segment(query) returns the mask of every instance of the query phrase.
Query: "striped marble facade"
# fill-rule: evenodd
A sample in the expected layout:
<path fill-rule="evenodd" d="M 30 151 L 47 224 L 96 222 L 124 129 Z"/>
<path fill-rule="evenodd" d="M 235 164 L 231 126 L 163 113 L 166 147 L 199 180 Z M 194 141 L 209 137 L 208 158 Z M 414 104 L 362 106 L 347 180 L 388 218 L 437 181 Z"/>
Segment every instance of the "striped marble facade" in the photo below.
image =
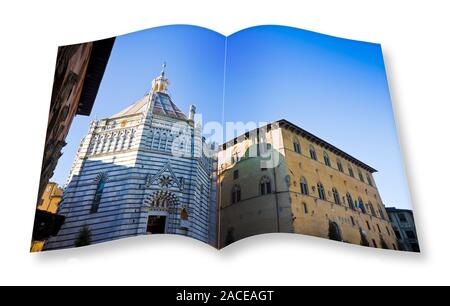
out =
<path fill-rule="evenodd" d="M 57 236 L 50 239 L 45 246 L 47 250 L 73 247 L 83 228 L 87 227 L 91 233 L 91 243 L 98 243 L 148 233 L 149 217 L 164 216 L 164 233 L 185 235 L 213 245 L 216 245 L 216 159 L 205 156 L 205 142 L 201 134 L 201 127 L 196 125 L 193 119 L 195 107 L 191 106 L 189 118 L 185 116 L 171 100 L 166 90 L 168 84 L 163 72 L 160 77 L 154 80 L 152 91 L 123 111 L 108 118 L 92 122 L 86 135 L 81 142 L 73 165 L 58 213 L 67 217 Z"/>

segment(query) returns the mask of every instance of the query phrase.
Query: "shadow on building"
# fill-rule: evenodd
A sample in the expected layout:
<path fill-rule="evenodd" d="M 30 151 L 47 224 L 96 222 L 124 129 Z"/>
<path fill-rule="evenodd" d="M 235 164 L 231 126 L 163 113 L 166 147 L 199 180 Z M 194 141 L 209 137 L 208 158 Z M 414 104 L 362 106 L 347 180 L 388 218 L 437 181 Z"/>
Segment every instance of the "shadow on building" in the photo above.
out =
<path fill-rule="evenodd" d="M 387 207 L 386 209 L 397 239 L 399 247 L 401 250 L 413 252 L 420 252 L 420 248 L 415 224 L 414 215 L 412 210 L 403 209 L 399 209 L 394 207 Z"/>
<path fill-rule="evenodd" d="M 171 177 L 174 173 L 163 159 L 139 167 L 120 165 L 127 162 L 126 157 L 117 159 L 111 156 L 111 161 L 85 160 L 79 175 L 74 175 L 65 190 L 58 212 L 65 220 L 56 236 L 49 239 L 45 245 L 44 250 L 50 250 L 85 246 L 139 235 L 162 234 L 176 234 L 198 239 L 193 233 L 204 224 L 195 222 L 199 215 L 203 213 L 194 203 L 195 199 L 190 199 L 192 186 L 189 179 L 185 179 L 181 188 L 174 180 L 184 181 L 180 177 Z"/>
<path fill-rule="evenodd" d="M 66 144 L 65 140 L 75 116 L 80 115 L 88 116 L 92 109 L 115 39 L 111 38 L 91 42 L 59 47 L 57 55 L 53 86 L 48 121 L 37 200 L 38 207 L 50 178 L 52 177 L 63 148 Z M 34 224 L 32 241 L 43 240 L 56 234 L 65 218 L 48 211 L 37 209 Z"/>
<path fill-rule="evenodd" d="M 220 207 L 219 218 L 219 249 L 234 242 L 254 235 L 270 233 L 297 233 L 366 246 L 388 249 L 397 249 L 392 230 L 388 221 L 374 215 L 375 211 L 369 211 L 367 204 L 333 194 L 332 186 L 323 178 L 337 170 L 326 168 L 315 160 L 306 159 L 297 152 L 295 157 L 287 158 L 277 147 L 285 148 L 285 143 L 275 146 L 265 142 L 257 144 L 247 135 L 242 139 L 232 141 L 222 146 L 222 152 L 229 151 L 228 163 L 219 158 L 218 190 Z M 245 148 L 244 154 L 235 152 L 235 148 L 247 141 L 251 144 Z M 267 134 L 270 143 L 274 143 L 276 136 L 269 130 Z M 268 163 L 266 156 L 270 156 Z M 271 159 L 277 161 L 272 164 Z"/>

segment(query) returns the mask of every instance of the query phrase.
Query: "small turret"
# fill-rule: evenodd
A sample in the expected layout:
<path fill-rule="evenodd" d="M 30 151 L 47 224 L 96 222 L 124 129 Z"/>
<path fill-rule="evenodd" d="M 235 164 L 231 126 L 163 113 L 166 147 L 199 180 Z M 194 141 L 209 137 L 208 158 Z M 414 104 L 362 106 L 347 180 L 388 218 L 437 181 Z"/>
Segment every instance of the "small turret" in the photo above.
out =
<path fill-rule="evenodd" d="M 169 83 L 168 79 L 165 78 L 165 70 L 166 64 L 165 62 L 162 66 L 162 70 L 159 76 L 152 81 L 152 91 L 155 92 L 162 92 L 166 94 Z"/>
<path fill-rule="evenodd" d="M 190 120 L 194 120 L 195 112 L 196 114 L 196 109 L 195 105 L 190 105 L 189 114 L 189 115 L 188 119 Z"/>

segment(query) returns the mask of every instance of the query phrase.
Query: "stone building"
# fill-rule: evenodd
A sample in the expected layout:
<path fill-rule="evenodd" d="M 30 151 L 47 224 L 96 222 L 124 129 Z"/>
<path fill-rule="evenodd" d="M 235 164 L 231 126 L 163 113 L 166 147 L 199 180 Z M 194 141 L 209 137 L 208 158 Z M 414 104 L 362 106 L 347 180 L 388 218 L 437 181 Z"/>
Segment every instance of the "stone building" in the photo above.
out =
<path fill-rule="evenodd" d="M 65 140 L 75 115 L 89 115 L 93 106 L 96 95 L 114 43 L 114 38 L 79 44 L 59 47 L 57 55 L 53 87 L 50 106 L 44 151 L 37 202 L 39 202 L 50 178 L 52 177 L 61 153 L 62 148 L 66 145 Z"/>
<path fill-rule="evenodd" d="M 420 252 L 420 248 L 418 240 L 414 217 L 412 210 L 403 209 L 399 209 L 394 207 L 387 207 L 386 209 L 393 228 L 395 234 L 398 241 L 398 247 L 402 250 L 413 252 Z"/>
<path fill-rule="evenodd" d="M 48 182 L 53 175 L 58 161 L 62 154 L 62 149 L 66 144 L 65 140 L 75 115 L 89 115 L 93 106 L 115 39 L 115 38 L 101 40 L 80 44 L 59 47 L 57 55 L 52 93 L 41 169 L 36 206 L 38 206 Z M 33 240 L 44 240 L 58 232 L 59 226 L 63 221 L 62 217 L 50 212 L 36 209 L 33 232 Z"/>
<path fill-rule="evenodd" d="M 216 241 L 216 206 L 215 191 L 216 185 L 214 173 L 215 161 L 209 154 L 199 125 L 194 122 L 195 106 L 191 105 L 188 117 L 176 106 L 167 92 L 169 82 L 163 69 L 161 74 L 153 80 L 150 92 L 122 111 L 107 118 L 92 122 L 86 135 L 81 142 L 68 181 L 58 213 L 66 217 L 64 224 L 56 237 L 50 239 L 45 246 L 47 250 L 64 248 L 108 241 L 125 237 L 148 234 L 165 233 L 184 235 L 215 245 Z"/>
<path fill-rule="evenodd" d="M 304 234 L 357 244 L 381 248 L 397 249 L 395 234 L 387 217 L 386 211 L 372 175 L 376 170 L 329 143 L 293 124 L 284 119 L 264 127 L 251 131 L 224 144 L 218 154 L 218 174 L 220 207 L 219 222 L 219 246 L 223 247 L 237 240 L 257 234 L 280 232 Z"/>
<path fill-rule="evenodd" d="M 47 185 L 39 202 L 37 208 L 40 214 L 50 216 L 56 214 L 59 204 L 62 199 L 63 190 L 58 184 L 50 181 Z M 42 251 L 45 241 L 45 239 L 41 240 L 33 240 L 31 246 L 31 252 L 37 252 Z M 35 225 L 38 226 L 38 224 Z"/>

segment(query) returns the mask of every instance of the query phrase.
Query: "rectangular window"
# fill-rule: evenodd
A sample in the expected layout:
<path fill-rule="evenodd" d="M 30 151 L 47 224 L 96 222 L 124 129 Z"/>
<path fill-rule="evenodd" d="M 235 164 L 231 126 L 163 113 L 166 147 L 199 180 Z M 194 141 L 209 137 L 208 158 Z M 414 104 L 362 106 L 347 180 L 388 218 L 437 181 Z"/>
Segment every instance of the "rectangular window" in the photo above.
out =
<path fill-rule="evenodd" d="M 233 179 L 235 180 L 239 178 L 239 170 L 234 170 L 233 175 Z"/>
<path fill-rule="evenodd" d="M 300 147 L 299 143 L 295 142 L 294 143 L 294 151 L 299 154 L 301 153 L 300 148 Z"/>
<path fill-rule="evenodd" d="M 407 220 L 405 215 L 403 214 L 398 214 L 398 219 L 399 217 L 400 222 L 407 223 Z"/>
<path fill-rule="evenodd" d="M 416 243 L 411 243 L 410 245 L 413 252 L 420 252 L 420 248 L 418 244 Z"/>
<path fill-rule="evenodd" d="M 416 239 L 416 236 L 414 232 L 409 230 L 404 232 L 407 234 L 405 235 L 409 238 L 407 239 Z"/>
<path fill-rule="evenodd" d="M 366 221 L 366 224 L 369 231 L 371 230 L 371 227 L 368 221 Z"/>
<path fill-rule="evenodd" d="M 395 235 L 398 240 L 402 240 L 402 237 L 399 231 L 398 230 L 394 230 Z"/>
<path fill-rule="evenodd" d="M 271 190 L 271 186 L 270 182 L 267 182 L 266 185 L 266 190 L 269 195 L 272 191 Z"/>
<path fill-rule="evenodd" d="M 306 203 L 303 203 L 304 213 L 307 214 L 308 214 L 308 208 Z"/>
<path fill-rule="evenodd" d="M 380 233 L 381 233 L 381 229 L 379 225 L 380 224 L 377 224 L 377 228 L 379 232 Z"/>

